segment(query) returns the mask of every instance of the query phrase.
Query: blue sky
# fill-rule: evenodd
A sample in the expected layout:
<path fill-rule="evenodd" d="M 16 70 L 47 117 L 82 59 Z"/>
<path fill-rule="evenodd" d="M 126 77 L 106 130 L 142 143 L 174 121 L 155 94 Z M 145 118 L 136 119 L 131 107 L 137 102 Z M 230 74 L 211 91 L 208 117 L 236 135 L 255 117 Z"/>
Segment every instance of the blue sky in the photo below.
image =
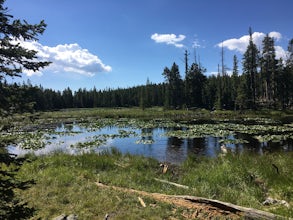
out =
<path fill-rule="evenodd" d="M 206 75 L 216 73 L 221 60 L 219 44 L 224 46 L 226 66 L 232 68 L 232 55 L 237 54 L 240 63 L 248 41 L 248 27 L 252 27 L 254 40 L 259 47 L 265 34 L 269 34 L 275 38 L 276 52 L 279 57 L 284 57 L 289 41 L 293 36 L 292 22 L 293 18 L 293 0 L 248 0 L 244 1 L 230 0 L 82 0 L 6 0 L 5 4 L 14 18 L 26 20 L 30 23 L 38 23 L 43 18 L 48 25 L 44 34 L 39 37 L 39 42 L 32 42 L 22 43 L 27 47 L 39 51 L 40 60 L 46 59 L 54 62 L 51 66 L 37 73 L 24 72 L 22 79 L 12 79 L 16 81 L 25 81 L 29 78 L 32 83 L 57 90 L 62 90 L 69 87 L 75 90 L 82 88 L 92 89 L 95 85 L 97 89 L 130 87 L 147 83 L 147 79 L 154 83 L 159 83 L 164 81 L 162 74 L 164 67 L 171 67 L 174 61 L 179 65 L 181 76 L 184 77 L 184 52 L 186 48 L 190 53 L 190 62 L 194 61 L 194 48 L 202 65 L 207 69 Z"/>

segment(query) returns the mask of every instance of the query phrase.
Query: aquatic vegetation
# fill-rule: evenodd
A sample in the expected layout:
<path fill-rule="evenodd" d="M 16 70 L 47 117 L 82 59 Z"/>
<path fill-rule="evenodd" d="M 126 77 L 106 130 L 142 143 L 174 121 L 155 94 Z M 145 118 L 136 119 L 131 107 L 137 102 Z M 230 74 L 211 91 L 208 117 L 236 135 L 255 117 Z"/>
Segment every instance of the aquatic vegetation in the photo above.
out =
<path fill-rule="evenodd" d="M 153 144 L 155 141 L 153 139 L 140 139 L 138 140 L 134 143 L 139 144 L 146 144 L 144 145 Z"/>
<path fill-rule="evenodd" d="M 59 121 L 50 118 L 45 121 L 42 117 L 39 122 L 35 121 L 31 124 L 12 126 L 9 132 L 1 132 L 1 138 L 12 139 L 11 143 L 16 146 L 26 149 L 38 150 L 38 149 L 53 145 L 57 148 L 68 147 L 79 149 L 89 149 L 97 151 L 100 146 L 110 146 L 114 139 L 120 139 L 129 138 L 131 145 L 137 144 L 139 145 L 143 144 L 156 146 L 156 141 L 161 138 L 165 140 L 171 138 L 177 138 L 181 140 L 188 139 L 188 140 L 210 138 L 208 137 L 220 138 L 216 140 L 219 144 L 240 145 L 244 144 L 248 145 L 253 141 L 261 143 L 275 142 L 283 145 L 283 141 L 293 140 L 293 123 L 282 124 L 279 120 L 257 117 L 236 119 L 222 118 L 216 120 L 212 118 L 196 118 L 189 120 L 177 121 L 170 118 L 155 118 L 146 120 L 144 119 L 124 117 L 114 118 L 100 118 L 91 116 L 78 118 L 70 117 L 65 117 L 66 113 L 63 113 L 64 120 L 59 118 Z M 135 141 L 134 137 L 139 137 Z M 214 152 L 219 152 L 216 148 Z M 116 144 L 121 142 L 115 141 Z M 179 141 L 179 145 L 183 143 Z"/>
<path fill-rule="evenodd" d="M 221 139 L 219 142 L 219 143 L 224 144 L 240 144 L 249 143 L 249 141 L 239 138 L 231 139 L 227 138 L 229 139 Z"/>

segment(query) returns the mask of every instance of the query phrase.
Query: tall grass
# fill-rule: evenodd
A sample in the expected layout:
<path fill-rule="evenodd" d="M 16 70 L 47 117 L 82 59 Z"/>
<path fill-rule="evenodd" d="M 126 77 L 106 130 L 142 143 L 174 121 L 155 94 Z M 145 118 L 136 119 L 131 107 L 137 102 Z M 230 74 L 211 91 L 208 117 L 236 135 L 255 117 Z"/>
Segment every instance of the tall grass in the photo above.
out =
<path fill-rule="evenodd" d="M 96 181 L 102 181 L 110 185 L 130 186 L 134 188 L 147 183 L 147 178 L 157 165 L 156 161 L 139 157 L 123 156 L 116 151 L 100 154 L 87 154 L 75 156 L 58 153 L 48 156 L 39 157 L 29 156 L 30 162 L 25 164 L 19 174 L 19 179 L 35 179 L 37 184 L 24 192 L 19 192 L 19 195 L 24 199 L 29 202 L 30 206 L 35 207 L 37 211 L 34 219 L 50 219 L 64 213 L 68 214 L 73 213 L 77 214 L 80 219 L 104 219 L 105 214 L 109 214 L 114 219 L 166 219 L 170 216 L 178 217 L 179 213 L 173 212 L 172 206 L 149 199 L 144 199 L 148 205 L 146 208 L 142 208 L 136 195 L 122 193 L 107 189 L 100 189 L 95 184 Z M 136 170 L 136 175 L 133 171 Z"/>
<path fill-rule="evenodd" d="M 158 162 L 153 159 L 129 155 L 123 155 L 116 150 L 101 155 L 93 154 L 87 154 L 75 156 L 58 153 L 48 156 L 37 157 L 29 156 L 31 162 L 26 163 L 22 168 L 18 177 L 23 180 L 34 179 L 37 184 L 27 190 L 18 194 L 38 210 L 35 218 L 50 218 L 65 213 L 74 213 L 79 215 L 80 219 L 101 219 L 108 213 L 112 214 L 117 219 L 163 219 L 169 217 L 180 217 L 180 213 L 172 211 L 174 207 L 150 199 L 144 198 L 147 204 L 154 204 L 143 210 L 135 195 L 118 192 L 111 190 L 97 188 L 94 182 L 99 181 L 105 184 L 119 186 L 153 192 L 169 194 L 186 194 L 216 199 L 236 204 L 270 211 L 280 215 L 293 216 L 292 202 L 293 194 L 293 170 L 292 153 L 257 156 L 248 154 L 242 155 L 229 155 L 212 159 L 204 158 L 189 158 L 180 166 L 170 165 L 167 173 L 163 174 Z M 267 196 L 286 201 L 291 205 L 290 209 L 281 205 L 263 206 L 262 203 Z M 187 185 L 191 189 L 183 189 L 156 181 L 154 177 Z M 278 167 L 278 173 L 275 167 L 272 164 Z"/>
<path fill-rule="evenodd" d="M 272 197 L 280 200 L 284 200 L 290 203 L 292 208 L 293 192 L 293 153 L 282 154 L 254 155 L 247 154 L 237 155 L 229 154 L 223 157 L 219 157 L 215 159 L 205 159 L 199 162 L 198 160 L 190 158 L 182 165 L 183 172 L 180 182 L 193 187 L 195 194 L 207 197 L 221 200 L 248 207 L 253 207 L 267 210 L 288 216 L 293 216 L 293 208 L 288 209 L 284 206 L 266 207 L 261 204 L 268 197 Z"/>
<path fill-rule="evenodd" d="M 165 110 L 160 107 L 156 107 L 148 108 L 143 110 L 134 106 L 133 108 L 102 108 L 80 109 L 68 109 L 60 111 L 50 112 L 37 113 L 35 116 L 40 119 L 61 119 L 84 118 L 90 117 L 111 118 L 137 118 L 146 119 L 163 118 L 167 118 L 177 120 L 185 120 L 198 119 L 207 120 L 214 119 L 212 120 L 225 119 L 239 119 L 247 117 L 251 118 L 262 117 L 266 117 L 271 118 L 280 119 L 284 117 L 292 117 L 293 111 L 274 111 L 270 110 L 250 111 L 230 111 L 224 110 L 210 111 L 205 109 L 189 110 L 184 109 L 180 110 Z"/>

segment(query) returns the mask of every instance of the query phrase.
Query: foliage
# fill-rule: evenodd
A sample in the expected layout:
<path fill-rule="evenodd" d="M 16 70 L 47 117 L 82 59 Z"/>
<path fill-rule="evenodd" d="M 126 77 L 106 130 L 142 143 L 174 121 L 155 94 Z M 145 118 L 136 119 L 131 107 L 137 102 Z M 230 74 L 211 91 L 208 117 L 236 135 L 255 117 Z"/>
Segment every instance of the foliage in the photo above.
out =
<path fill-rule="evenodd" d="M 183 93 L 183 86 L 180 74 L 178 65 L 174 62 L 170 70 L 166 66 L 162 75 L 165 77 L 166 83 L 165 103 L 164 104 L 166 108 L 171 108 L 169 107 L 176 108 L 181 107 L 182 103 Z"/>
<path fill-rule="evenodd" d="M 5 152 L 1 152 L 0 157 L 0 195 L 1 199 L 0 204 L 0 219 L 26 219 L 32 216 L 34 212 L 34 208 L 27 206 L 27 203 L 21 200 L 15 196 L 15 190 L 24 190 L 30 187 L 34 182 L 30 180 L 23 181 L 19 180 L 14 176 L 16 176 L 20 166 L 22 165 L 24 160 L 16 158 L 15 159 L 16 155 L 12 155 Z M 1 151 L 4 146 L 0 146 L 1 147 Z"/>
<path fill-rule="evenodd" d="M 194 62 L 188 70 L 185 79 L 185 97 L 186 106 L 189 107 L 196 107 L 200 108 L 204 107 L 204 88 L 206 81 L 206 77 L 203 73 L 205 72 L 205 69 L 200 66 L 199 64 L 195 63 Z"/>
<path fill-rule="evenodd" d="M 27 21 L 13 20 L 13 16 L 8 13 L 8 9 L 4 6 L 5 0 L 0 0 L 0 119 L 7 117 L 12 113 L 23 110 L 33 110 L 33 103 L 29 101 L 25 98 L 27 94 L 25 85 L 21 91 L 17 91 L 18 86 L 8 86 L 4 79 L 7 77 L 14 77 L 21 76 L 22 70 L 36 71 L 50 64 L 50 62 L 37 60 L 37 51 L 27 49 L 21 46 L 21 41 L 36 41 L 38 36 L 44 32 L 46 25 L 43 20 L 38 24 L 33 25 L 28 23 Z M 32 216 L 34 209 L 26 207 L 26 204 L 15 197 L 15 190 L 21 189 L 25 189 L 33 182 L 29 181 L 19 181 L 14 177 L 22 164 L 23 160 L 16 158 L 16 155 L 12 155 L 7 152 L 6 147 L 13 139 L 1 139 L 0 146 L 0 195 L 1 199 L 0 204 L 0 219 L 26 219 Z M 9 121 L 9 123 L 0 126 L 0 131 L 2 134 L 2 130 L 6 130 L 11 126 Z"/>
<path fill-rule="evenodd" d="M 31 40 L 38 40 L 37 37 L 38 35 L 43 33 L 45 29 L 46 25 L 43 20 L 38 24 L 32 25 L 25 21 L 18 20 L 12 20 L 13 16 L 7 13 L 8 9 L 4 7 L 5 0 L 0 0 L 0 16 L 1 24 L 0 31 L 1 35 L 0 42 L 0 58 L 1 62 L 0 67 L 0 82 L 5 76 L 20 76 L 20 74 L 24 69 L 33 71 L 37 71 L 41 68 L 46 66 L 51 62 L 41 62 L 37 60 L 37 51 L 27 49 L 21 46 L 20 43 L 17 43 L 17 40 L 22 40 L 26 41 Z"/>

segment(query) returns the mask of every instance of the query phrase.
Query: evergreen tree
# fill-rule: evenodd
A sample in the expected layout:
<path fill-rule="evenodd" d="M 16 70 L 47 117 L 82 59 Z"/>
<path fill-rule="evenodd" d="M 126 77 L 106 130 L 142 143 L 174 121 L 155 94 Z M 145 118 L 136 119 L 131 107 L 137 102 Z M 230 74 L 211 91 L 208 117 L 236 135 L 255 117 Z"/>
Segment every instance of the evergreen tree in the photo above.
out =
<path fill-rule="evenodd" d="M 285 69 L 286 69 L 283 64 L 283 59 L 279 59 L 281 60 L 278 60 L 276 72 L 277 72 L 276 79 L 275 77 L 276 83 L 276 96 L 278 101 L 276 102 L 277 106 L 283 108 L 281 109 L 285 109 L 286 107 L 286 103 L 288 103 L 288 99 L 290 95 L 289 93 L 290 89 L 290 85 L 288 85 L 288 82 L 290 82 L 290 79 L 286 73 Z"/>
<path fill-rule="evenodd" d="M 62 92 L 62 96 L 65 107 L 66 108 L 72 108 L 73 106 L 73 95 L 71 90 L 69 87 L 67 88 Z"/>
<path fill-rule="evenodd" d="M 50 62 L 41 62 L 37 60 L 37 51 L 27 49 L 23 47 L 19 44 L 14 42 L 17 40 L 22 40 L 26 41 L 31 40 L 38 40 L 37 37 L 38 35 L 43 33 L 45 29 L 46 25 L 43 20 L 39 24 L 31 25 L 25 21 L 17 20 L 10 20 L 14 17 L 6 12 L 8 11 L 4 4 L 5 0 L 0 0 L 0 52 L 0 80 L 3 80 L 5 76 L 21 76 L 23 69 L 37 71 L 42 68 L 50 64 Z"/>
<path fill-rule="evenodd" d="M 186 103 L 187 107 L 203 107 L 204 105 L 204 89 L 206 81 L 206 76 L 202 73 L 206 71 L 205 70 L 204 68 L 200 67 L 200 65 L 196 63 L 193 63 L 187 73 L 185 79 L 185 89 Z"/>
<path fill-rule="evenodd" d="M 251 106 L 251 108 L 255 108 L 256 107 L 257 87 L 257 77 L 258 57 L 258 53 L 259 53 L 257 48 L 253 41 L 251 28 L 249 28 L 249 35 L 250 37 L 248 46 L 245 53 L 244 52 L 243 61 L 243 73 L 245 77 L 245 83 L 248 85 L 244 85 L 243 84 L 242 89 L 246 89 L 248 91 L 243 91 L 241 92 L 241 96 L 245 95 L 249 106 Z"/>
<path fill-rule="evenodd" d="M 222 78 L 220 74 L 219 65 L 218 66 L 218 72 L 216 80 L 217 84 L 216 82 L 216 91 L 215 104 L 214 108 L 218 109 L 222 109 L 223 103 L 223 87 Z"/>
<path fill-rule="evenodd" d="M 239 75 L 238 64 L 238 60 L 236 55 L 234 55 L 233 58 L 233 69 L 231 78 L 232 82 L 231 81 L 232 86 L 230 87 L 232 87 L 231 94 L 231 98 L 233 102 L 234 108 L 235 110 L 236 108 L 236 102 L 237 94 L 237 90 L 239 86 Z"/>
<path fill-rule="evenodd" d="M 262 55 L 260 59 L 261 73 L 261 86 L 262 84 L 261 91 L 261 95 L 263 102 L 270 105 L 271 104 L 276 101 L 277 87 L 277 72 L 276 74 L 277 66 L 277 61 L 275 57 L 276 56 L 275 54 L 274 39 L 268 36 L 268 34 L 264 37 L 263 42 Z"/>
<path fill-rule="evenodd" d="M 20 93 L 18 90 L 19 86 L 15 86 L 14 90 L 10 90 L 11 87 L 3 87 L 2 81 L 5 81 L 5 77 L 21 76 L 21 74 L 24 69 L 34 71 L 36 71 L 48 65 L 50 62 L 39 62 L 37 59 L 37 52 L 23 47 L 19 44 L 14 42 L 18 40 L 38 40 L 36 37 L 44 32 L 46 25 L 43 20 L 37 25 L 32 25 L 25 21 L 14 20 L 12 15 L 8 14 L 8 9 L 4 5 L 5 0 L 0 0 L 0 75 L 1 91 L 4 88 L 6 97 L 3 101 L 8 102 L 1 105 L 2 109 L 4 107 L 0 112 L 0 117 L 3 117 L 3 112 L 8 112 L 12 109 L 13 105 L 21 107 L 25 103 L 20 101 L 19 97 L 24 98 L 27 93 Z M 0 219 L 27 219 L 32 216 L 34 210 L 27 207 L 27 204 L 22 202 L 14 196 L 15 189 L 24 189 L 28 187 L 31 182 L 21 182 L 15 178 L 16 173 L 21 165 L 23 161 L 8 153 L 5 147 L 11 142 L 8 140 L 2 139 L 0 143 L 0 166 L 4 168 L 0 172 Z M 0 130 L 6 129 L 5 126 L 0 126 Z M 6 120 L 10 116 L 5 115 Z M 30 87 L 26 89 L 29 91 Z M 17 101 L 14 103 L 11 101 Z M 11 126 L 9 123 L 7 126 Z M 21 91 L 24 92 L 23 88 Z"/>
<path fill-rule="evenodd" d="M 204 102 L 205 108 L 212 110 L 214 109 L 216 105 L 217 93 L 217 77 L 213 75 L 207 78 L 207 82 L 205 83 L 204 92 Z"/>
<path fill-rule="evenodd" d="M 143 86 L 141 87 L 140 96 L 140 100 L 139 105 L 142 110 L 145 110 L 146 106 L 146 90 L 145 92 L 146 88 Z"/>
<path fill-rule="evenodd" d="M 237 95 L 235 103 L 236 107 L 237 108 L 241 110 L 249 108 L 251 108 L 252 107 L 248 105 L 251 103 L 247 102 L 247 96 L 248 98 L 247 92 L 249 89 L 248 87 L 249 83 L 247 81 L 247 75 L 242 74 L 239 79 L 240 79 L 239 87 L 237 89 Z"/>
<path fill-rule="evenodd" d="M 281 97 L 282 95 L 282 102 L 283 108 L 288 107 L 292 107 L 293 103 L 293 40 L 292 38 L 289 42 L 288 49 L 288 57 L 286 61 L 285 66 L 283 70 L 283 73 L 281 81 L 282 82 L 281 87 L 282 85 Z"/>
<path fill-rule="evenodd" d="M 170 70 L 167 66 L 164 70 L 163 75 L 165 77 L 166 83 L 166 91 L 165 96 L 166 94 L 165 101 L 165 107 L 170 107 L 175 108 L 179 107 L 183 104 L 182 99 L 183 92 L 182 80 L 180 74 L 178 65 L 174 62 Z"/>

